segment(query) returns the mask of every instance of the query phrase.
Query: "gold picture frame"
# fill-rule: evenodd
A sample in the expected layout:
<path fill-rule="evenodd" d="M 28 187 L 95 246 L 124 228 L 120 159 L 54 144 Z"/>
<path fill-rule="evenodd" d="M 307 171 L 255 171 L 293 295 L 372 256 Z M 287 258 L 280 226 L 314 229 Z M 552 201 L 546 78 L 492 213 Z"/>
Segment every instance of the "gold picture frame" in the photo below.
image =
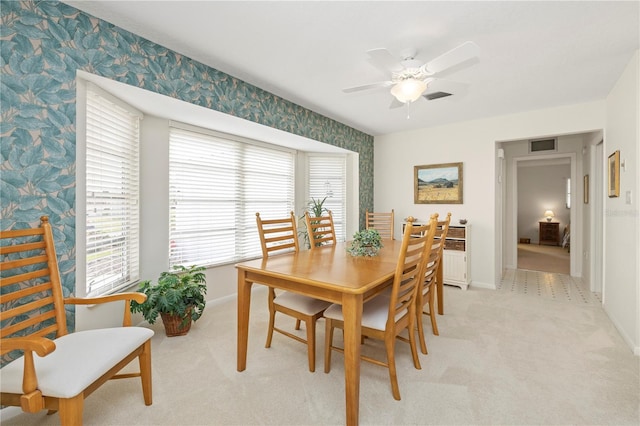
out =
<path fill-rule="evenodd" d="M 615 197 L 619 197 L 620 193 L 620 151 L 616 150 L 615 152 L 611 154 L 608 158 L 608 196 L 611 198 Z"/>
<path fill-rule="evenodd" d="M 429 165 L 414 166 L 414 204 L 463 204 L 463 163 L 449 163 Z"/>
<path fill-rule="evenodd" d="M 584 204 L 588 204 L 589 202 L 589 176 L 587 173 L 583 178 L 583 200 Z"/>

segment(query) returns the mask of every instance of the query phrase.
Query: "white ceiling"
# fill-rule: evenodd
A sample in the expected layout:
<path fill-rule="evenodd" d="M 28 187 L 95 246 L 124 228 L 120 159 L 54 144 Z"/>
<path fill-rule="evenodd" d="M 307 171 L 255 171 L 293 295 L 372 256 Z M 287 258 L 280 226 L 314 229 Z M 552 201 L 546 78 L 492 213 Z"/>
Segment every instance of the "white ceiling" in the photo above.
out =
<path fill-rule="evenodd" d="M 513 2 L 357 1 L 267 1 L 93 1 L 64 1 L 86 12 L 300 105 L 372 135 L 376 135 L 549 107 L 604 99 L 640 44 L 640 2 L 532 1 Z M 426 62 L 468 40 L 480 46 L 480 57 L 452 69 L 447 78 L 465 85 L 451 97 L 430 101 L 422 99 L 411 105 L 410 118 L 404 108 L 389 109 L 392 97 L 387 89 L 345 94 L 343 88 L 387 80 L 391 78 L 367 62 L 366 50 L 383 47 L 397 54 L 408 47 L 418 49 L 417 58 Z"/>

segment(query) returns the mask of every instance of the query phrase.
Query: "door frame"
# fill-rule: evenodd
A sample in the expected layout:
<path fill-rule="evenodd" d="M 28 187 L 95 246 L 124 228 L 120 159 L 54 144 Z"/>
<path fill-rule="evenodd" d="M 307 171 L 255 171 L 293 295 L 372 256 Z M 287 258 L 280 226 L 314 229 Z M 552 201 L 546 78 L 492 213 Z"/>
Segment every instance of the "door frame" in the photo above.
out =
<path fill-rule="evenodd" d="M 569 158 L 570 162 L 570 176 L 572 184 L 572 188 L 570 196 L 571 201 L 570 218 L 571 228 L 578 230 L 582 229 L 581 219 L 578 218 L 576 204 L 578 191 L 573 188 L 577 188 L 577 176 L 576 153 L 570 152 L 566 153 L 549 154 L 530 156 L 520 156 L 512 158 L 513 184 L 513 195 L 510 207 L 512 218 L 512 223 L 511 236 L 517 236 L 518 219 L 518 162 L 541 160 L 550 160 L 560 158 Z M 574 277 L 582 276 L 575 253 L 582 253 L 582 244 L 579 232 L 571 236 L 570 267 L 570 275 Z M 514 266 L 517 270 L 517 243 L 516 238 L 510 238 L 514 241 L 506 241 L 506 243 L 515 264 Z"/>

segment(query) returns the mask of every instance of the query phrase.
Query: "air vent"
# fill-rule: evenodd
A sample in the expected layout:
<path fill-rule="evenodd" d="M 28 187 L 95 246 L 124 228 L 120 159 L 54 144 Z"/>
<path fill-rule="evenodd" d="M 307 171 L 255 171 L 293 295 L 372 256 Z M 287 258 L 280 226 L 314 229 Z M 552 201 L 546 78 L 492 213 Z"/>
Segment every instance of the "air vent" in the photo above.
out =
<path fill-rule="evenodd" d="M 450 96 L 452 95 L 451 93 L 443 92 L 432 92 L 434 93 L 429 93 L 422 96 L 428 100 L 433 100 Z"/>
<path fill-rule="evenodd" d="M 538 152 L 553 151 L 557 151 L 557 138 L 548 138 L 546 139 L 533 140 L 529 141 L 529 153 Z"/>

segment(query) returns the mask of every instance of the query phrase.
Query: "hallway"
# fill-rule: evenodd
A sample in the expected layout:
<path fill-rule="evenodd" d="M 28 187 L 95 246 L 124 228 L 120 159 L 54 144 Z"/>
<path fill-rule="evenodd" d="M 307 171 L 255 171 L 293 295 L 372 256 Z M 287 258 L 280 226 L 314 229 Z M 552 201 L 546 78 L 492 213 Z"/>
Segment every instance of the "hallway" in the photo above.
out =
<path fill-rule="evenodd" d="M 564 274 L 570 274 L 570 254 L 567 248 L 558 246 L 554 246 L 531 244 L 517 244 L 517 251 L 518 261 L 517 265 L 519 270 L 543 271 Z"/>
<path fill-rule="evenodd" d="M 590 292 L 588 285 L 584 284 L 580 278 L 573 277 L 567 274 L 554 273 L 519 269 L 507 269 L 497 287 L 498 291 L 508 292 L 542 298 L 568 302 L 584 306 L 595 305 L 601 305 L 601 295 L 599 294 Z"/>

